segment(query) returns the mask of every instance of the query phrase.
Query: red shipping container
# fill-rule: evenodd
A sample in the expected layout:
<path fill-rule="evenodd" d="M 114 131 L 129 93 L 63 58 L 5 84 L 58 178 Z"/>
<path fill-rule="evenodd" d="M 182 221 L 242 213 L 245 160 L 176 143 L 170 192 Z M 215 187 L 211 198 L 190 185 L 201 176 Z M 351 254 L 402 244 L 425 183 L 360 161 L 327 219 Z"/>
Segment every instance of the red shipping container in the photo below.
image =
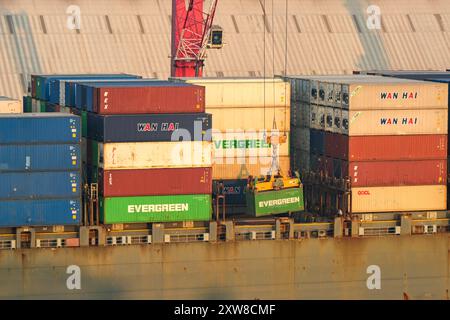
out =
<path fill-rule="evenodd" d="M 326 132 L 324 137 L 325 151 L 325 155 L 333 158 L 344 159 L 348 156 L 348 149 L 349 137 L 345 135 L 334 133 Z"/>
<path fill-rule="evenodd" d="M 137 170 L 99 170 L 99 182 L 100 194 L 106 197 L 148 196 L 151 195 L 172 195 L 195 194 L 212 194 L 212 168 L 178 168 L 176 169 L 159 169 Z"/>
<path fill-rule="evenodd" d="M 352 161 L 379 160 L 412 160 L 435 159 L 443 159 L 447 158 L 447 135 L 407 135 L 403 136 L 362 136 L 354 137 L 342 136 L 346 142 L 339 142 L 338 145 L 340 149 L 336 158 Z"/>
<path fill-rule="evenodd" d="M 201 113 L 205 112 L 205 87 L 192 85 L 185 85 L 183 86 L 157 86 L 135 87 L 103 87 L 94 89 L 94 112 L 101 114 L 143 114 L 148 113 L 152 114 L 171 113 Z"/>
<path fill-rule="evenodd" d="M 365 187 L 388 186 L 403 186 L 426 185 L 446 185 L 447 181 L 447 160 L 430 160 L 408 161 L 377 161 L 349 162 L 348 169 L 351 179 L 352 187 Z"/>

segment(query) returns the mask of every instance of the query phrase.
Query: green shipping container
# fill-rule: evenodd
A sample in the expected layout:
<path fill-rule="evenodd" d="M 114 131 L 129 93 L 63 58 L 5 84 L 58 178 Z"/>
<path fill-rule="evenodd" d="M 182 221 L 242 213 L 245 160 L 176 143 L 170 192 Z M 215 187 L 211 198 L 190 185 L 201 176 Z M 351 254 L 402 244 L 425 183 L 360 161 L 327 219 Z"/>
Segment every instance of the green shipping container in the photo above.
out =
<path fill-rule="evenodd" d="M 299 188 L 292 188 L 275 191 L 255 192 L 246 192 L 247 202 L 247 214 L 257 217 L 292 212 L 304 211 L 304 205 L 303 186 Z"/>
<path fill-rule="evenodd" d="M 32 98 L 29 96 L 25 96 L 24 95 L 23 100 L 24 113 L 31 113 L 32 111 Z"/>
<path fill-rule="evenodd" d="M 100 215 L 102 223 L 106 224 L 127 223 L 173 222 L 190 221 L 207 221 L 211 219 L 212 213 L 212 204 L 211 195 L 180 195 L 158 196 L 130 197 L 122 197 L 100 198 Z"/>

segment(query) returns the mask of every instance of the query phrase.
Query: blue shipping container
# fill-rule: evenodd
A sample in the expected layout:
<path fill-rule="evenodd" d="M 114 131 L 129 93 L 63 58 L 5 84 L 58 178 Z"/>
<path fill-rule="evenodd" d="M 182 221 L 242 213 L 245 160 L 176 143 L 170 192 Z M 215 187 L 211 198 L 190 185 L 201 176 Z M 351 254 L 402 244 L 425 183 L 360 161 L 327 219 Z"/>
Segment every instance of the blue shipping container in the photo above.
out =
<path fill-rule="evenodd" d="M 220 181 L 222 181 L 224 187 L 223 192 L 225 195 L 225 199 L 226 205 L 230 205 L 241 206 L 246 205 L 246 192 L 245 194 L 247 183 L 247 179 L 240 179 L 238 180 L 213 180 L 213 186 L 217 186 Z M 215 195 L 217 193 L 217 189 L 213 187 Z"/>
<path fill-rule="evenodd" d="M 14 114 L 0 115 L 0 144 L 6 144 L 59 143 L 66 143 L 79 144 L 81 141 L 81 120 L 79 116 L 69 114 L 51 113 L 29 113 L 27 114 Z"/>
<path fill-rule="evenodd" d="M 14 172 L 0 173 L 0 197 L 1 201 L 5 200 L 30 199 L 48 199 L 65 198 L 80 197 L 81 193 L 81 176 L 80 172 Z"/>
<path fill-rule="evenodd" d="M 81 219 L 81 203 L 80 199 L 59 199 L 57 200 L 30 200 L 8 201 L 0 201 L 0 227 L 40 226 L 71 225 L 80 225 Z"/>
<path fill-rule="evenodd" d="M 81 166 L 81 153 L 79 145 L 69 144 L 35 144 L 31 145 L 22 144 L 18 145 L 0 145 L 0 172 L 9 171 L 56 171 L 60 170 L 75 171 L 79 170 Z"/>

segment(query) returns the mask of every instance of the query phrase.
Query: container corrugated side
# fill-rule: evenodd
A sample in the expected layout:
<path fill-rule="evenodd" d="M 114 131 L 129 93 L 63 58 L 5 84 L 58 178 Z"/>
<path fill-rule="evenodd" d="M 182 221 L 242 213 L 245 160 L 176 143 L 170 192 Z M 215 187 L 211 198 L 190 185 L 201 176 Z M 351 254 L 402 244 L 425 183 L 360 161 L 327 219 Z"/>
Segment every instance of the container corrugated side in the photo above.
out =
<path fill-rule="evenodd" d="M 79 143 L 81 136 L 81 130 L 80 117 L 73 115 L 67 115 L 55 113 L 46 113 L 38 114 L 29 113 L 18 115 L 0 115 L 0 144 L 6 144 L 23 143 L 27 144 L 34 143 Z"/>
<path fill-rule="evenodd" d="M 251 156 L 255 157 L 258 156 L 272 156 L 273 152 L 273 145 L 267 142 L 266 138 L 272 135 L 276 141 L 277 137 L 286 136 L 287 140 L 285 143 L 279 144 L 278 151 L 279 156 L 288 156 L 289 152 L 290 136 L 289 132 L 273 132 L 264 130 L 256 131 L 231 131 L 221 132 L 217 130 L 213 130 L 212 134 L 213 144 L 213 157 L 216 158 L 231 158 Z"/>
<path fill-rule="evenodd" d="M 213 129 L 225 131 L 228 130 L 258 130 L 269 129 L 273 127 L 273 123 L 274 113 L 277 124 L 277 129 L 280 131 L 290 131 L 290 111 L 289 107 L 264 108 L 260 107 L 236 107 L 234 108 L 207 108 L 206 112 L 212 114 L 213 120 Z"/>
<path fill-rule="evenodd" d="M 358 213 L 385 212 L 416 211 L 442 210 L 446 210 L 447 200 L 447 187 L 444 185 L 433 185 L 429 186 L 409 186 L 387 187 L 372 187 L 352 188 L 352 213 Z"/>
<path fill-rule="evenodd" d="M 210 167 L 212 162 L 212 142 L 188 141 L 183 142 L 160 142 L 156 143 L 148 142 L 126 143 L 107 143 L 105 144 L 99 143 L 99 167 L 106 169 L 136 169 L 159 168 L 174 168 L 197 167 Z M 96 165 L 95 159 L 91 164 Z"/>
<path fill-rule="evenodd" d="M 311 116 L 311 105 L 306 103 L 295 103 L 291 105 L 291 123 L 293 126 L 300 127 L 308 127 L 310 126 Z"/>
<path fill-rule="evenodd" d="M 100 213 L 101 221 L 105 224 L 128 223 L 170 222 L 193 221 L 207 221 L 211 219 L 212 213 L 212 207 L 211 194 L 205 195 L 180 195 L 158 196 L 134 197 L 122 197 L 100 198 Z"/>
<path fill-rule="evenodd" d="M 4 201 L 0 201 L 0 227 L 40 226 L 69 225 L 80 225 L 81 217 L 81 200 L 77 199 L 55 199 L 53 200 L 26 200 Z"/>
<path fill-rule="evenodd" d="M 210 114 L 195 113 L 193 114 L 166 114 L 144 115 L 100 115 L 89 113 L 87 115 L 87 138 L 104 142 L 147 142 L 170 141 L 179 141 L 180 136 L 186 140 L 203 141 L 211 141 L 212 118 Z"/>
<path fill-rule="evenodd" d="M 11 171 L 36 171 L 69 170 L 79 170 L 81 165 L 81 151 L 79 145 L 69 144 L 28 144 L 30 145 L 22 144 L 18 145 L 0 145 L 0 172 Z"/>
<path fill-rule="evenodd" d="M 411 185 L 447 185 L 447 159 L 441 160 L 397 161 L 369 161 L 353 162 L 347 163 L 348 169 L 346 170 L 351 178 L 352 187 L 392 186 Z"/>
<path fill-rule="evenodd" d="M 213 168 L 213 179 L 246 179 L 250 175 L 254 176 L 267 175 L 271 167 L 272 161 L 272 157 L 244 157 L 240 158 L 236 158 L 214 159 Z M 287 156 L 277 158 L 278 159 L 280 167 L 283 174 L 287 174 L 290 168 L 290 158 Z"/>
<path fill-rule="evenodd" d="M 447 157 L 447 135 L 409 135 L 405 136 L 368 136 L 346 137 L 340 145 L 341 150 L 336 153 L 344 159 L 350 159 L 351 161 L 368 160 L 406 160 L 435 159 L 443 159 Z"/>
<path fill-rule="evenodd" d="M 23 107 L 19 100 L 15 100 L 7 98 L 1 97 L 0 98 L 0 114 L 18 114 L 23 113 Z"/>
<path fill-rule="evenodd" d="M 309 128 L 305 128 L 293 127 L 291 131 L 291 134 L 292 140 L 291 144 L 294 148 L 306 150 L 310 150 L 310 145 L 311 141 L 310 130 Z"/>
<path fill-rule="evenodd" d="M 159 86 L 137 87 L 109 87 L 97 88 L 94 92 L 94 101 L 96 102 L 93 111 L 100 114 L 125 114 L 160 113 L 205 113 L 205 88 L 200 86 L 193 86 Z"/>
<path fill-rule="evenodd" d="M 81 176 L 80 172 L 67 172 L 64 171 L 60 172 L 10 172 L 0 173 L 0 199 L 41 199 L 64 198 L 70 198 L 79 197 L 81 194 Z"/>
<path fill-rule="evenodd" d="M 106 197 L 120 197 L 137 196 L 160 195 L 210 194 L 212 191 L 212 168 L 180 168 L 178 169 L 158 169 L 136 170 L 100 170 L 98 175 L 100 194 Z"/>
<path fill-rule="evenodd" d="M 428 110 L 377 110 L 355 111 L 350 111 L 349 116 L 349 136 L 380 135 L 400 135 L 423 134 L 447 134 L 448 125 L 447 121 L 448 117 L 448 110 L 444 109 L 430 109 Z"/>
<path fill-rule="evenodd" d="M 198 79 L 192 79 L 186 80 L 186 82 L 206 87 L 206 108 L 212 108 L 235 107 L 267 107 L 280 106 L 284 107 L 290 105 L 290 92 L 291 90 L 289 82 L 285 82 L 280 79 L 266 79 L 264 84 L 263 79 L 254 79 L 250 78 L 246 79 L 209 79 L 202 78 Z"/>
<path fill-rule="evenodd" d="M 407 81 L 401 83 L 356 83 L 350 85 L 350 97 L 349 110 L 385 109 L 423 109 L 448 108 L 448 88 L 443 84 L 427 82 Z"/>
<path fill-rule="evenodd" d="M 283 213 L 304 211 L 303 187 L 298 188 L 292 188 L 274 191 L 256 192 L 247 192 L 246 196 L 247 198 L 247 213 L 256 217 L 264 216 Z"/>

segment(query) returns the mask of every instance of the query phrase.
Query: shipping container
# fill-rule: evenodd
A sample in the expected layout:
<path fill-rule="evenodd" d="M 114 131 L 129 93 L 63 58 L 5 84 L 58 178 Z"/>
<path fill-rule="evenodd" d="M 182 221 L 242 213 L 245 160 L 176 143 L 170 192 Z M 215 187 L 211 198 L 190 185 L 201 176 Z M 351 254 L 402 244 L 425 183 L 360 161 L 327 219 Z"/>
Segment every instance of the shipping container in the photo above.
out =
<path fill-rule="evenodd" d="M 352 188 L 352 213 L 387 212 L 404 212 L 419 211 L 442 210 L 446 210 L 447 194 L 447 187 L 444 185 L 428 185 L 424 186 L 366 187 L 356 188 Z"/>
<path fill-rule="evenodd" d="M 34 113 L 42 113 L 46 112 L 46 101 L 36 99 L 32 99 L 32 107 L 31 112 Z"/>
<path fill-rule="evenodd" d="M 22 144 L 16 145 L 9 144 L 5 145 L 0 145 L 0 172 L 13 171 L 53 171 L 64 170 L 75 171 L 80 169 L 81 163 L 81 151 L 79 145 L 69 144 Z"/>
<path fill-rule="evenodd" d="M 373 136 L 345 137 L 341 140 L 336 140 L 339 142 L 338 147 L 339 148 L 333 156 L 337 158 L 354 161 L 375 160 L 411 160 L 434 159 L 445 159 L 447 156 L 447 135 L 409 135 L 407 136 Z"/>
<path fill-rule="evenodd" d="M 99 170 L 98 177 L 100 194 L 105 197 L 121 197 L 136 196 L 159 195 L 168 195 L 207 194 L 211 194 L 212 190 L 212 168 L 180 168 L 178 169 L 158 169 L 136 170 Z"/>
<path fill-rule="evenodd" d="M 199 113 L 187 114 L 166 114 L 144 115 L 102 115 L 87 113 L 87 138 L 104 142 L 146 142 L 177 141 L 182 140 L 187 141 L 211 141 L 212 118 L 210 114 Z"/>
<path fill-rule="evenodd" d="M 225 200 L 226 206 L 246 206 L 246 195 L 247 179 L 225 180 L 214 180 L 213 183 L 214 186 L 213 191 L 213 196 L 220 195 L 220 194 L 225 196 Z M 222 182 L 223 188 L 219 194 L 218 185 Z M 245 212 L 245 210 L 242 211 Z"/>
<path fill-rule="evenodd" d="M 29 96 L 24 96 L 23 99 L 23 112 L 26 113 L 31 113 L 32 111 L 32 98 Z"/>
<path fill-rule="evenodd" d="M 0 114 L 18 114 L 23 113 L 23 107 L 20 102 L 21 101 L 1 96 L 0 97 Z"/>
<path fill-rule="evenodd" d="M 260 108 L 262 107 L 254 108 L 248 107 L 244 108 L 237 107 L 233 108 L 208 108 L 207 112 L 212 114 L 213 120 L 213 129 L 224 131 L 229 130 L 253 130 L 272 129 L 273 125 L 274 113 L 278 130 L 285 132 L 290 130 L 290 109 L 285 107 L 267 108 Z"/>
<path fill-rule="evenodd" d="M 18 200 L 25 199 L 44 199 L 69 198 L 80 197 L 81 193 L 81 179 L 80 172 L 75 172 L 59 171 L 57 172 L 8 172 L 0 173 L 0 199 Z"/>
<path fill-rule="evenodd" d="M 182 81 L 193 84 L 206 87 L 206 108 L 251 107 L 288 107 L 290 104 L 290 84 L 278 78 L 274 79 L 254 78 L 174 78 L 170 80 L 178 82 Z"/>
<path fill-rule="evenodd" d="M 283 132 L 262 130 L 256 131 L 231 131 L 221 132 L 218 130 L 213 130 L 213 154 L 214 158 L 219 158 L 252 157 L 265 157 L 273 155 L 273 145 L 267 142 L 267 137 L 272 137 L 276 140 L 284 136 L 287 138 L 286 142 L 278 145 L 278 156 L 289 156 L 289 145 L 290 141 L 289 136 L 289 132 Z"/>
<path fill-rule="evenodd" d="M 160 81 L 150 81 L 147 83 L 99 83 L 83 84 L 84 87 L 93 87 L 93 100 L 86 98 L 87 104 L 87 110 L 102 114 L 132 114 L 155 113 L 161 114 L 174 113 L 201 113 L 205 112 L 205 87 L 178 83 L 178 84 Z M 90 101 L 93 101 L 92 111 L 90 107 Z"/>
<path fill-rule="evenodd" d="M 212 213 L 212 208 L 211 193 L 204 195 L 180 195 L 158 196 L 132 197 L 122 197 L 100 198 L 100 214 L 102 223 L 107 224 L 130 223 L 172 222 L 193 221 L 207 221 L 211 219 Z"/>
<path fill-rule="evenodd" d="M 100 98 L 98 94 L 98 88 L 106 86 L 113 87 L 138 87 L 140 88 L 150 86 L 159 86 L 168 84 L 168 82 L 160 80 L 152 79 L 122 79 L 118 80 L 91 80 L 80 82 L 75 82 L 71 83 L 74 89 L 73 92 L 76 94 L 75 99 L 75 107 L 79 109 L 88 111 L 93 112 L 96 105 L 97 105 Z M 103 97 L 104 101 L 108 102 L 109 97 Z"/>
<path fill-rule="evenodd" d="M 289 213 L 303 211 L 304 209 L 303 187 L 298 188 L 291 188 L 274 191 L 256 192 L 246 192 L 247 202 L 247 214 L 257 217 L 285 213 Z"/>
<path fill-rule="evenodd" d="M 71 143 L 76 144 L 80 142 L 81 136 L 81 126 L 79 116 L 54 113 L 45 113 L 41 114 L 27 113 L 29 114 L 11 115 L 0 115 L 0 144 L 18 144 L 22 143 L 26 144 L 37 143 Z"/>
<path fill-rule="evenodd" d="M 350 125 L 349 126 L 349 136 L 385 135 L 400 135 L 423 134 L 447 134 L 448 120 L 448 110 L 444 109 L 429 109 L 427 110 L 378 110 L 356 111 L 350 111 L 349 116 Z"/>
<path fill-rule="evenodd" d="M 220 179 L 246 179 L 250 175 L 254 176 L 267 175 L 272 166 L 272 157 L 244 157 L 240 158 L 214 159 L 213 167 L 213 179 L 217 180 Z M 282 174 L 287 174 L 290 169 L 290 158 L 287 156 L 280 156 L 278 159 L 279 164 Z"/>
<path fill-rule="evenodd" d="M 61 225 L 65 226 L 72 225 L 80 225 L 81 217 L 81 201 L 78 199 L 50 199 L 45 200 L 26 200 L 4 201 L 0 201 L 0 227 L 43 226 L 54 226 Z"/>
<path fill-rule="evenodd" d="M 91 147 L 88 146 L 88 163 L 95 166 L 101 167 L 106 170 L 119 169 L 139 169 L 162 168 L 210 167 L 212 159 L 212 142 L 188 141 L 182 142 L 160 142 L 156 143 L 148 142 L 126 143 L 105 143 L 107 144 L 93 142 Z"/>
<path fill-rule="evenodd" d="M 425 185 L 447 185 L 447 159 L 440 160 L 382 161 L 364 161 L 347 163 L 349 175 L 351 179 L 352 187 L 398 186 Z"/>

